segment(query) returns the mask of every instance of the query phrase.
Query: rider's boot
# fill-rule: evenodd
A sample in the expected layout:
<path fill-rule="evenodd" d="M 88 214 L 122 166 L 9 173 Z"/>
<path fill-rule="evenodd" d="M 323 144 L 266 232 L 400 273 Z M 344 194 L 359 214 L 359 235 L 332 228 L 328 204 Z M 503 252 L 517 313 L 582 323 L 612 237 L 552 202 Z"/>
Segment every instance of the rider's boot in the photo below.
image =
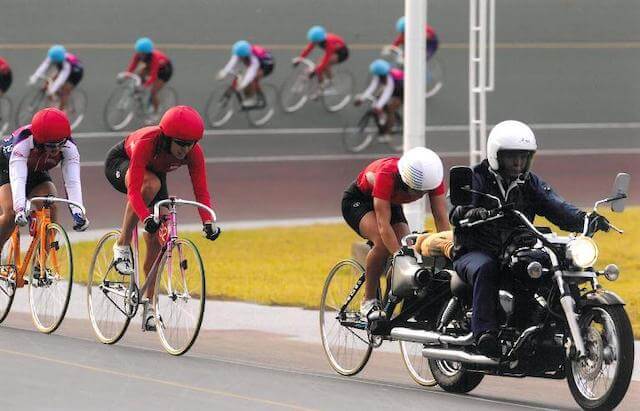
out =
<path fill-rule="evenodd" d="M 492 330 L 481 333 L 476 340 L 476 345 L 479 353 L 488 357 L 495 358 L 499 358 L 501 355 L 499 343 L 497 336 L 497 331 Z"/>

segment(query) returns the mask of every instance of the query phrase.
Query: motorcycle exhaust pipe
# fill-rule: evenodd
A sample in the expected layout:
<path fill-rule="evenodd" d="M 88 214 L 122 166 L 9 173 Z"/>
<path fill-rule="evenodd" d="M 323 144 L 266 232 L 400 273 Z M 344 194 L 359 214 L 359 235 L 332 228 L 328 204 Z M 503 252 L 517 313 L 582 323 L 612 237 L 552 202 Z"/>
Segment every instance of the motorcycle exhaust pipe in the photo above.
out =
<path fill-rule="evenodd" d="M 433 348 L 424 348 L 422 351 L 422 355 L 430 359 L 437 360 L 453 361 L 457 362 L 468 363 L 487 366 L 495 366 L 499 365 L 499 361 L 482 355 L 476 355 L 457 350 Z"/>
<path fill-rule="evenodd" d="M 390 335 L 393 339 L 426 344 L 447 344 L 459 346 L 465 346 L 472 345 L 474 341 L 472 333 L 458 337 L 446 335 L 438 332 L 412 329 L 401 327 L 392 328 Z"/>

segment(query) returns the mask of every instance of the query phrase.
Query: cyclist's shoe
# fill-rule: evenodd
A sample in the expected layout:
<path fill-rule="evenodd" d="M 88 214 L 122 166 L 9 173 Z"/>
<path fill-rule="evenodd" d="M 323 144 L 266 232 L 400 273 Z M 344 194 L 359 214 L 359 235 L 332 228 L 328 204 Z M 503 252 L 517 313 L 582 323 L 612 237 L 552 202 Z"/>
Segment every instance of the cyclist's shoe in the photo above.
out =
<path fill-rule="evenodd" d="M 245 97 L 242 102 L 242 107 L 245 108 L 252 108 L 256 106 L 258 102 L 258 101 L 255 95 L 250 97 Z"/>
<path fill-rule="evenodd" d="M 383 143 L 387 143 L 392 141 L 392 139 L 391 135 L 387 133 L 379 136 L 379 142 Z"/>
<path fill-rule="evenodd" d="M 148 299 L 143 304 L 143 316 L 142 331 L 156 331 L 155 312 Z"/>
<path fill-rule="evenodd" d="M 361 319 L 364 319 L 369 322 L 375 321 L 386 318 L 386 314 L 382 311 L 380 302 L 376 299 L 364 300 L 361 305 L 360 310 Z"/>
<path fill-rule="evenodd" d="M 113 252 L 114 256 L 113 259 L 115 268 L 120 274 L 125 275 L 131 275 L 134 273 L 133 266 L 132 258 L 132 254 L 130 246 L 120 246 L 116 243 L 113 247 Z"/>

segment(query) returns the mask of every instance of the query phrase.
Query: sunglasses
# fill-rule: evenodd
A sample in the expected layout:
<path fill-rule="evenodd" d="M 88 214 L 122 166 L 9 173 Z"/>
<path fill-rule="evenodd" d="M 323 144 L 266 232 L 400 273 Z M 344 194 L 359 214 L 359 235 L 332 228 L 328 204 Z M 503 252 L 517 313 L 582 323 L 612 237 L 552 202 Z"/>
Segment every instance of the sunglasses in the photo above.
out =
<path fill-rule="evenodd" d="M 59 142 L 51 143 L 43 143 L 42 146 L 47 149 L 54 150 L 62 148 L 66 143 L 68 139 L 69 138 L 65 138 L 65 139 Z"/>
<path fill-rule="evenodd" d="M 173 138 L 172 141 L 176 144 L 181 147 L 190 147 L 194 145 L 196 143 L 193 141 L 189 141 L 181 140 Z"/>

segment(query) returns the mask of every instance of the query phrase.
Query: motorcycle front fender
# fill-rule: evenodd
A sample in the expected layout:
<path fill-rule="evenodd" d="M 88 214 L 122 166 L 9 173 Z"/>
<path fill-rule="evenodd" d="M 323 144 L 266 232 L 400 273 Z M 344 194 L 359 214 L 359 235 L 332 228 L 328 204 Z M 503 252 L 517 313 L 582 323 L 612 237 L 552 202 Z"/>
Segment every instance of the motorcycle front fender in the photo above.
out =
<path fill-rule="evenodd" d="M 606 290 L 601 290 L 588 293 L 584 297 L 580 299 L 580 305 L 584 307 L 609 306 L 618 305 L 626 305 L 623 299 L 613 292 Z"/>

